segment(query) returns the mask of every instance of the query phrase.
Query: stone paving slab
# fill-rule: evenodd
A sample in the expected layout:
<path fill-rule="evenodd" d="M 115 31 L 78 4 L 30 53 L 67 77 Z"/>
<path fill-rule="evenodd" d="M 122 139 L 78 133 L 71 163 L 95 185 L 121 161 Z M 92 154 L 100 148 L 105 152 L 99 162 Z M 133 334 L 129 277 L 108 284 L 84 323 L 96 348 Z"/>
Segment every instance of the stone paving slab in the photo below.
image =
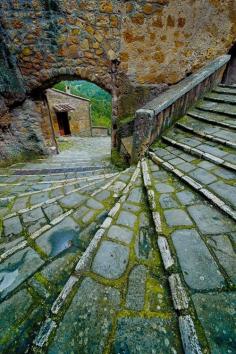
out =
<path fill-rule="evenodd" d="M 219 196 L 224 200 L 225 200 L 230 204 L 236 209 L 236 183 L 235 186 L 232 186 L 222 181 L 218 181 L 209 185 L 209 189 L 216 193 Z"/>
<path fill-rule="evenodd" d="M 164 213 L 167 224 L 171 227 L 178 226 L 189 226 L 194 225 L 186 212 L 180 209 L 171 209 L 169 210 L 165 210 Z"/>
<path fill-rule="evenodd" d="M 216 209 L 210 206 L 202 204 L 192 206 L 188 207 L 188 210 L 192 218 L 193 218 L 199 229 L 203 234 L 208 234 L 210 235 L 226 233 L 232 231 L 236 229 L 236 226 L 234 222 L 227 218 L 220 212 Z"/>
<path fill-rule="evenodd" d="M 128 290 L 126 296 L 126 308 L 131 309 L 129 310 L 139 311 L 143 310 L 144 306 L 145 299 L 146 277 L 147 270 L 145 266 L 141 265 L 137 265 L 139 266 L 134 267 L 129 275 L 128 286 Z"/>
<path fill-rule="evenodd" d="M 133 228 L 137 219 L 136 215 L 130 212 L 126 211 L 121 211 L 121 212 L 118 218 L 117 223 L 118 224 L 123 225 L 128 227 Z"/>
<path fill-rule="evenodd" d="M 188 285 L 191 289 L 198 290 L 203 290 L 218 289 L 222 287 L 225 283 L 224 279 L 219 270 L 213 258 L 205 244 L 202 240 L 197 231 L 193 230 L 178 230 L 172 233 L 172 238 L 177 254 L 183 274 L 185 280 Z"/>
<path fill-rule="evenodd" d="M 4 232 L 5 236 L 10 237 L 15 235 L 19 235 L 23 230 L 23 228 L 21 224 L 20 220 L 18 216 L 12 218 L 4 220 L 3 225 L 4 228 Z"/>
<path fill-rule="evenodd" d="M 125 227 L 122 227 L 117 225 L 113 225 L 109 230 L 107 236 L 112 239 L 120 241 L 126 244 L 130 244 L 131 241 L 133 236 L 133 231 Z"/>
<path fill-rule="evenodd" d="M 68 353 L 101 354 L 103 351 L 108 337 L 111 331 L 113 316 L 119 308 L 120 302 L 120 295 L 118 290 L 98 284 L 93 280 L 89 278 L 85 278 L 82 283 L 73 299 L 71 304 L 59 326 L 54 339 L 48 350 L 48 354 L 63 353 Z"/>
<path fill-rule="evenodd" d="M 231 243 L 229 238 L 225 235 L 220 235 L 216 236 L 212 236 L 208 238 L 207 243 L 208 243 L 215 254 L 219 262 L 229 277 L 232 283 L 236 284 L 236 254 Z"/>
<path fill-rule="evenodd" d="M 127 267 L 129 256 L 129 249 L 125 246 L 109 241 L 102 241 L 100 248 L 99 248 L 93 261 L 92 268 L 93 272 L 105 278 L 110 279 L 117 279 L 122 276 L 125 271 Z"/>
<path fill-rule="evenodd" d="M 28 247 L 28 248 L 22 250 L 18 252 L 0 264 L 0 299 L 2 299 L 12 291 L 18 286 L 23 283 L 26 279 L 36 272 L 37 270 L 44 262 L 36 252 L 32 249 Z"/>
<path fill-rule="evenodd" d="M 117 327 L 112 352 L 113 354 L 128 353 L 142 354 L 147 353 L 182 353 L 182 349 L 179 340 L 179 336 L 176 324 L 175 319 L 150 318 L 152 319 L 136 317 L 126 318 L 118 318 Z"/>
<path fill-rule="evenodd" d="M 33 299 L 31 295 L 24 289 L 15 294 L 9 299 L 5 301 L 0 304 L 0 320 L 1 318 L 0 325 L 0 351 L 3 352 L 5 348 L 4 338 L 11 335 L 12 332 L 14 332 L 14 327 L 28 315 L 28 312 L 33 303 Z"/>
<path fill-rule="evenodd" d="M 236 334 L 235 325 L 236 293 L 224 292 L 222 293 L 196 294 L 192 296 L 193 301 L 197 312 L 198 317 L 205 331 L 212 353 L 216 354 L 229 353 L 234 353 L 236 346 Z"/>

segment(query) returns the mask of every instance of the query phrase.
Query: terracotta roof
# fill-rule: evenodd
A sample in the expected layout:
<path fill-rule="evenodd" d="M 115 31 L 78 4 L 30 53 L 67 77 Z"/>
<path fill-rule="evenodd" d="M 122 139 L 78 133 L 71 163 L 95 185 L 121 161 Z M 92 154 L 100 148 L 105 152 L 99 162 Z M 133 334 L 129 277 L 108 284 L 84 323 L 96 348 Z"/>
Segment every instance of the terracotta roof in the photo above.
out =
<path fill-rule="evenodd" d="M 58 112 L 66 112 L 75 110 L 76 109 L 72 106 L 68 104 L 57 104 L 55 105 L 54 106 L 54 110 Z"/>

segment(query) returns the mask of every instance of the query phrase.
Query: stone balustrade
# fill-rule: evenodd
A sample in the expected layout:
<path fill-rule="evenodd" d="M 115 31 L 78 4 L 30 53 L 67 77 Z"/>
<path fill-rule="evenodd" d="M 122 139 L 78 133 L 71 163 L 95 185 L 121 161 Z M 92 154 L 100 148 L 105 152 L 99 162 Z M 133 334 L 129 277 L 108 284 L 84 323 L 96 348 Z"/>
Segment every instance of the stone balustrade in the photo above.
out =
<path fill-rule="evenodd" d="M 212 61 L 206 66 L 170 88 L 169 90 L 161 94 L 156 98 L 149 102 L 142 108 L 136 111 L 135 119 L 133 124 L 131 162 L 137 162 L 145 153 L 149 146 L 167 129 L 171 126 L 181 117 L 185 114 L 188 109 L 208 91 L 220 82 L 230 56 L 228 55 L 223 55 Z"/>

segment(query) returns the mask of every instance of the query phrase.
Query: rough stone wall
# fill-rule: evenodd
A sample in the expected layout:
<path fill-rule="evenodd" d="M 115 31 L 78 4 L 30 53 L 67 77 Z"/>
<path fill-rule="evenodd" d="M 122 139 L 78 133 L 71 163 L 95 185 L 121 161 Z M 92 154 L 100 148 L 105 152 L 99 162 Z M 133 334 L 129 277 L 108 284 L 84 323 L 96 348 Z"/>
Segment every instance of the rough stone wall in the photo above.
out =
<path fill-rule="evenodd" d="M 0 162 L 0 166 L 4 165 L 5 161 L 9 160 L 13 161 L 16 159 L 23 159 L 27 157 L 32 157 L 36 155 L 42 155 L 48 152 L 41 128 L 41 123 L 42 117 L 37 108 L 36 104 L 32 100 L 27 100 L 19 107 L 13 108 L 10 113 L 8 113 L 2 117 L 5 123 L 5 127 L 0 130 L 0 151 L 1 157 Z M 6 122 L 9 122 L 7 126 Z"/>
<path fill-rule="evenodd" d="M 123 118 L 132 115 L 135 110 L 166 88 L 168 84 L 174 84 L 212 59 L 227 52 L 236 38 L 236 0 L 132 0 L 128 1 L 120 0 L 2 0 L 0 4 L 1 21 L 0 26 L 0 73 L 4 73 L 0 82 L 0 92 L 4 99 L 0 99 L 0 107 L 2 113 L 14 103 L 23 101 L 27 94 L 31 96 L 63 79 L 86 79 L 99 85 L 113 93 L 113 124 L 116 117 Z M 121 62 L 116 71 L 111 74 L 112 64 L 117 63 L 117 58 Z"/>
<path fill-rule="evenodd" d="M 59 128 L 56 113 L 54 109 L 54 104 L 62 104 L 64 103 L 70 105 L 74 108 L 74 111 L 68 112 L 68 116 L 69 120 L 70 128 L 72 135 L 87 136 L 91 136 L 91 129 L 90 106 L 90 101 L 85 99 L 80 98 L 66 93 L 61 93 L 55 90 L 47 90 L 47 97 L 51 114 L 54 129 L 56 136 L 60 136 Z"/>

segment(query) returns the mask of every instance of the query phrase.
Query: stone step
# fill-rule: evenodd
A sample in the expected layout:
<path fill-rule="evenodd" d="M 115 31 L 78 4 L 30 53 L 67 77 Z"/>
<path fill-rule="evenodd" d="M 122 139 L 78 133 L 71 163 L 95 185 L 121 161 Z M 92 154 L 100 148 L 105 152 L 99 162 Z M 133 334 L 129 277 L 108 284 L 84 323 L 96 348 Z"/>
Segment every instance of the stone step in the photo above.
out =
<path fill-rule="evenodd" d="M 229 95 L 236 95 L 236 87 L 219 86 L 218 86 L 216 87 L 211 91 L 214 92 L 221 93 Z"/>
<path fill-rule="evenodd" d="M 193 110 L 194 111 L 189 111 L 187 114 L 187 116 L 189 116 L 200 121 L 207 122 L 205 123 L 213 124 L 216 126 L 221 126 L 232 130 L 236 130 L 236 121 L 232 120 L 230 121 L 226 116 L 226 120 L 222 120 L 223 117 L 221 116 L 220 115 L 218 120 L 216 116 L 216 115 L 209 116 L 209 112 L 207 117 L 203 114 L 208 112 L 201 111 Z"/>
<path fill-rule="evenodd" d="M 236 134 L 232 133 L 230 137 L 230 132 L 228 132 L 229 138 L 229 140 L 213 135 L 214 133 L 226 137 L 227 135 L 227 131 L 225 132 L 225 136 L 222 131 L 222 130 L 212 127 L 213 128 L 206 127 L 202 127 L 202 125 L 190 124 L 192 122 L 188 121 L 184 124 L 180 121 L 181 122 L 177 122 L 175 126 L 183 130 L 191 133 L 195 135 L 199 136 L 207 140 L 211 141 L 234 148 L 236 148 L 236 138 Z M 213 131 L 213 134 L 210 134 L 205 131 Z M 234 140 L 235 141 L 231 141 L 230 138 Z M 192 125 L 193 126 L 195 127 L 193 129 Z"/>
<path fill-rule="evenodd" d="M 29 184 L 28 182 L 14 183 L 9 184 L 5 183 L 0 183 L 0 195 L 4 195 L 12 200 L 16 198 L 21 198 L 46 192 L 51 192 L 55 191 L 56 195 L 58 189 L 73 189 L 73 186 L 82 186 L 87 183 L 93 182 L 111 177 L 115 177 L 117 174 L 111 173 L 113 174 L 95 175 L 97 176 L 78 178 L 72 178 L 74 179 L 60 181 L 60 183 L 50 182 L 40 182 Z M 4 198 L 0 198 L 0 207 L 1 205 L 1 200 Z"/>
<path fill-rule="evenodd" d="M 182 152 L 176 147 L 171 148 L 170 146 L 165 146 L 167 147 L 162 147 L 162 154 L 161 158 L 166 162 L 174 166 L 184 174 L 194 179 L 222 199 L 234 209 L 236 209 L 236 173 L 228 171 L 214 164 L 207 161 L 198 160 L 193 158 L 191 160 L 191 155 Z M 154 149 L 155 153 L 159 156 L 159 149 Z M 173 157 L 170 159 L 170 150 Z"/>
<path fill-rule="evenodd" d="M 20 213 L 20 215 L 27 210 L 32 210 L 36 208 L 51 204 L 67 195 L 69 195 L 77 192 L 86 190 L 89 191 L 93 188 L 98 186 L 103 185 L 104 181 L 108 180 L 114 177 L 108 177 L 101 179 L 96 179 L 96 181 L 77 183 L 73 185 L 65 185 L 64 188 L 51 189 L 48 191 L 38 192 L 32 193 L 28 193 L 24 196 L 17 196 L 13 202 L 12 198 L 9 203 L 10 203 L 9 213 Z"/>
<path fill-rule="evenodd" d="M 215 164 L 220 165 L 229 170 L 236 171 L 236 164 L 234 163 L 235 159 L 235 154 L 233 150 L 229 152 L 220 147 L 216 147 L 205 143 L 203 139 L 193 139 L 192 135 L 186 136 L 179 140 L 178 133 L 176 129 L 174 135 L 169 133 L 169 136 L 162 136 L 162 140 L 167 143 L 177 147 L 190 154 L 197 157 L 210 161 Z M 175 139 L 172 138 L 172 135 L 175 136 Z M 226 149 L 231 149 L 230 147 Z"/>
<path fill-rule="evenodd" d="M 53 225 L 58 222 L 72 210 L 85 203 L 89 196 L 89 192 L 92 198 L 101 192 L 110 194 L 112 193 L 115 198 L 125 187 L 125 182 L 118 179 L 123 177 L 123 174 L 111 179 L 105 184 L 104 181 L 94 182 L 85 186 L 66 193 L 58 197 L 50 199 L 39 204 L 34 205 L 30 208 L 23 209 L 19 211 L 8 215 L 3 218 L 4 237 L 19 237 L 25 231 L 29 233 L 38 235 L 38 231 L 42 228 L 48 227 L 48 225 Z M 102 204 L 98 202 L 98 204 Z"/>
<path fill-rule="evenodd" d="M 217 86 L 219 87 L 228 88 L 233 90 L 236 89 L 236 85 L 235 84 L 231 85 L 233 84 L 230 85 L 226 84 L 222 84 L 222 83 Z"/>
<path fill-rule="evenodd" d="M 211 203 L 222 211 L 235 221 L 236 221 L 236 208 L 232 210 L 232 207 L 225 203 L 225 201 L 210 191 L 207 187 L 203 185 L 198 181 L 198 182 L 193 178 L 184 173 L 180 170 L 174 165 L 157 156 L 153 153 L 149 152 L 150 157 L 155 163 L 160 164 L 163 168 L 172 173 L 177 177 L 194 189 L 197 193 L 199 193 L 203 196 Z M 236 229 L 236 225 L 235 223 L 235 227 Z"/>
<path fill-rule="evenodd" d="M 49 175 L 61 173 L 67 173 L 71 172 L 82 173 L 92 172 L 94 173 L 98 172 L 102 170 L 104 173 L 110 171 L 109 169 L 105 169 L 103 166 L 97 167 L 92 166 L 88 166 L 86 167 L 82 167 L 62 168 L 55 168 L 47 169 L 49 168 L 39 169 L 17 169 L 13 168 L 12 170 L 12 174 L 17 175 Z"/>
<path fill-rule="evenodd" d="M 224 103 L 218 103 L 205 100 L 201 101 L 196 105 L 196 109 L 197 108 L 204 111 L 213 112 L 220 114 L 222 114 L 225 116 L 227 116 L 235 118 L 236 116 L 236 107 L 232 105 Z"/>
<path fill-rule="evenodd" d="M 204 96 L 205 101 L 206 100 L 211 100 L 209 101 L 228 103 L 232 105 L 235 105 L 236 103 L 236 96 L 232 95 L 230 95 L 223 93 L 210 93 Z"/>

